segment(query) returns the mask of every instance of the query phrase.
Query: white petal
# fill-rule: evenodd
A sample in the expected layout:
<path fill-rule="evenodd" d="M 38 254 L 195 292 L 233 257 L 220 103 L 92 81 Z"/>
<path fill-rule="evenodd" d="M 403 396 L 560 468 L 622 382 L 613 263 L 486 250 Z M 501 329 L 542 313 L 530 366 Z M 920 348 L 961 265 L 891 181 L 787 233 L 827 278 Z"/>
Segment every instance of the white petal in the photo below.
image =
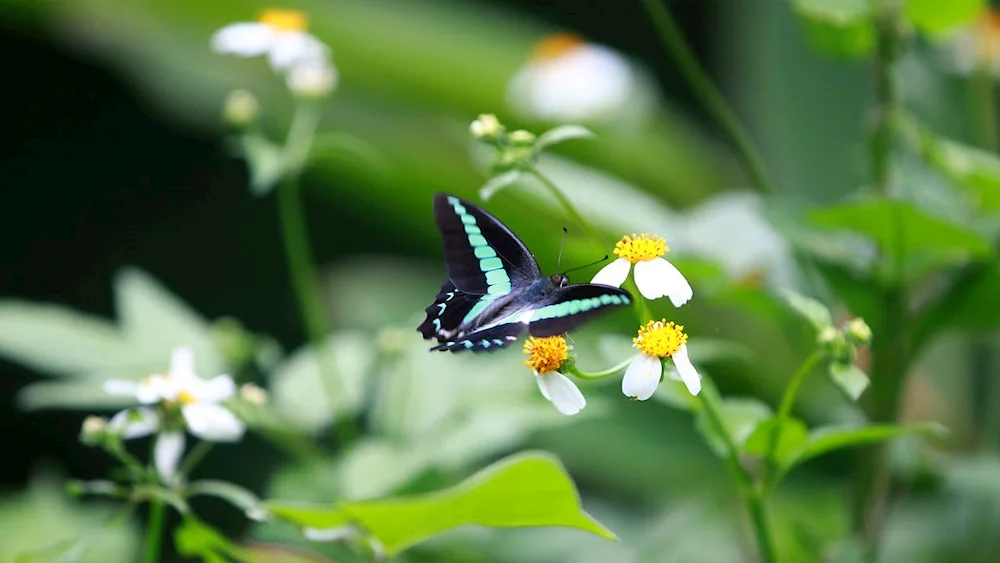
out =
<path fill-rule="evenodd" d="M 672 356 L 673 361 L 682 380 L 691 394 L 695 396 L 698 395 L 701 389 L 701 380 L 700 376 L 691 362 L 688 355 L 685 344 L 680 347 Z"/>
<path fill-rule="evenodd" d="M 263 55 L 271 50 L 276 34 L 275 30 L 271 26 L 261 23 L 235 23 L 227 26 L 217 31 L 211 39 L 211 48 L 216 52 L 224 54 L 233 54 L 246 57 Z"/>
<path fill-rule="evenodd" d="M 284 70 L 300 63 L 327 58 L 330 52 L 326 45 L 310 34 L 303 32 L 282 32 L 275 36 L 269 52 L 269 60 L 273 69 L 277 71 Z"/>
<path fill-rule="evenodd" d="M 591 283 L 620 287 L 626 279 L 631 268 L 630 262 L 622 258 L 619 258 L 602 268 L 592 279 Z"/>
<path fill-rule="evenodd" d="M 135 409 L 126 409 L 119 412 L 114 415 L 109 422 L 109 426 L 113 429 L 121 432 L 122 438 L 127 439 L 135 438 L 149 435 L 157 431 L 160 426 L 160 416 L 155 410 L 147 408 L 137 408 Z"/>
<path fill-rule="evenodd" d="M 154 464 L 157 471 L 165 480 L 170 480 L 176 472 L 177 466 L 183 453 L 185 445 L 185 437 L 183 432 L 169 432 L 158 435 L 154 447 Z"/>
<path fill-rule="evenodd" d="M 539 390 L 545 399 L 551 401 L 551 397 L 550 396 L 545 382 L 542 375 L 536 371 L 534 373 Z"/>
<path fill-rule="evenodd" d="M 632 361 L 624 374 L 622 382 L 622 391 L 626 396 L 636 398 L 640 400 L 647 400 L 653 395 L 659 383 L 662 372 L 662 364 L 658 357 L 642 354 Z"/>
<path fill-rule="evenodd" d="M 136 396 L 140 403 L 145 404 L 152 404 L 157 403 L 164 399 L 169 400 L 175 400 L 178 392 L 177 386 L 173 384 L 168 376 L 160 375 L 153 375 L 146 378 L 137 390 Z"/>
<path fill-rule="evenodd" d="M 188 391 L 200 402 L 207 402 L 218 403 L 233 396 L 236 392 L 236 387 L 232 378 L 228 375 L 221 375 L 208 380 L 198 380 L 197 384 L 189 386 Z"/>
<path fill-rule="evenodd" d="M 110 395 L 127 396 L 136 396 L 140 388 L 139 383 L 133 381 L 119 380 L 109 380 L 104 382 L 103 387 L 104 392 Z"/>
<path fill-rule="evenodd" d="M 658 257 L 654 259 L 637 263 L 635 267 L 634 279 L 641 294 L 648 299 L 657 299 L 664 296 L 668 296 L 675 307 L 680 307 L 693 297 L 693 290 L 679 270 L 666 260 Z"/>
<path fill-rule="evenodd" d="M 205 440 L 214 441 L 235 441 L 241 438 L 245 429 L 244 424 L 230 411 L 221 405 L 212 403 L 196 403 L 182 406 L 182 413 L 191 433 Z"/>
<path fill-rule="evenodd" d="M 583 395 L 574 383 L 564 375 L 559 372 L 550 372 L 539 375 L 538 380 L 541 393 L 564 415 L 574 415 L 581 411 L 586 405 L 586 401 Z"/>
<path fill-rule="evenodd" d="M 175 380 L 186 381 L 197 379 L 194 356 L 192 350 L 187 347 L 179 347 L 174 349 L 171 356 L 170 371 L 170 378 Z"/>

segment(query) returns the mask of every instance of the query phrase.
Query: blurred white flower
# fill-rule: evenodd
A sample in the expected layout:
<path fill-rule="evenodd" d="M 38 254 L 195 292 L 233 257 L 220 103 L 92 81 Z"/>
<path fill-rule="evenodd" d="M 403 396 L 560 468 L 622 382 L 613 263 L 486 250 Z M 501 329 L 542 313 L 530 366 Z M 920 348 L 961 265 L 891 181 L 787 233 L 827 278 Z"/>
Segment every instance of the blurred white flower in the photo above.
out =
<path fill-rule="evenodd" d="M 154 449 L 154 464 L 161 476 L 169 480 L 173 475 L 185 447 L 184 428 L 199 438 L 210 441 L 235 441 L 241 438 L 245 430 L 244 424 L 229 410 L 219 403 L 236 394 L 235 384 L 229 375 L 221 375 L 209 380 L 200 379 L 195 372 L 193 355 L 189 348 L 181 347 L 173 350 L 169 373 L 151 375 L 141 383 L 111 379 L 104 384 L 105 393 L 134 396 L 142 406 L 121 411 L 112 418 L 109 425 L 126 439 L 144 436 L 159 432 Z M 170 415 L 179 411 L 183 427 L 171 424 Z"/>
<path fill-rule="evenodd" d="M 627 278 L 634 264 L 634 279 L 639 292 L 648 299 L 656 299 L 667 296 L 676 307 L 680 307 L 692 298 L 694 292 L 686 279 L 675 266 L 662 257 L 669 250 L 665 240 L 656 235 L 643 234 L 638 236 L 634 234 L 630 237 L 626 235 L 617 243 L 614 252 L 619 258 L 604 267 L 596 274 L 591 283 L 620 287 Z"/>
<path fill-rule="evenodd" d="M 663 370 L 663 360 L 667 358 L 672 359 L 678 375 L 692 395 L 697 395 L 701 389 L 701 379 L 689 358 L 686 347 L 687 336 L 683 331 L 683 327 L 662 319 L 658 321 L 650 321 L 639 329 L 637 337 L 633 339 L 633 345 L 642 352 L 627 368 L 622 381 L 622 390 L 624 395 L 645 401 L 652 396 L 660 381 Z"/>
<path fill-rule="evenodd" d="M 304 62 L 329 59 L 329 48 L 319 39 L 307 32 L 308 20 L 304 13 L 296 10 L 269 9 L 262 11 L 256 22 L 241 22 L 228 25 L 218 30 L 213 36 L 211 41 L 212 49 L 218 53 L 249 57 L 267 55 L 272 68 L 277 71 L 284 71 Z"/>
<path fill-rule="evenodd" d="M 607 47 L 589 43 L 572 34 L 555 34 L 544 39 L 537 45 L 529 62 L 516 73 L 508 87 L 508 101 L 514 109 L 527 116 L 537 119 L 556 122 L 593 121 L 619 114 L 634 98 L 638 78 L 626 59 L 619 53 Z"/>
<path fill-rule="evenodd" d="M 957 72 L 963 74 L 971 74 L 981 69 L 989 72 L 994 75 L 1000 75 L 1000 12 L 994 9 L 986 8 L 975 23 L 960 28 L 951 35 L 947 43 L 949 59 L 948 63 Z"/>
<path fill-rule="evenodd" d="M 566 415 L 574 415 L 581 411 L 586 405 L 586 401 L 583 395 L 574 383 L 558 370 L 569 357 L 569 348 L 564 336 L 552 336 L 541 338 L 529 337 L 525 343 L 523 350 L 530 357 L 524 363 L 532 368 L 541 394 L 554 405 L 559 412 Z"/>
<path fill-rule="evenodd" d="M 313 59 L 300 62 L 291 67 L 286 76 L 286 85 L 293 94 L 305 98 L 321 98 L 330 94 L 336 88 L 338 76 L 335 67 L 326 59 Z"/>

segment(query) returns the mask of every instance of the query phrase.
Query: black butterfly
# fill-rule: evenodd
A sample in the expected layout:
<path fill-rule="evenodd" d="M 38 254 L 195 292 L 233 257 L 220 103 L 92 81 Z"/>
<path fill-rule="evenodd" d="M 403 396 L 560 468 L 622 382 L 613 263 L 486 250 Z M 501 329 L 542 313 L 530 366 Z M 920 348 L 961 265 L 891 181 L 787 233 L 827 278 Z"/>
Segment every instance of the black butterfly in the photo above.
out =
<path fill-rule="evenodd" d="M 433 304 L 426 308 L 427 317 L 417 329 L 425 339 L 436 338 L 439 343 L 432 351 L 489 351 L 505 347 L 526 331 L 537 337 L 558 335 L 576 328 L 603 311 L 632 304 L 632 297 L 628 292 L 611 286 L 592 284 L 569 285 L 568 279 L 563 273 L 544 278 L 535 259 L 522 242 L 501 222 L 479 207 L 459 198 L 439 193 L 433 199 L 434 216 L 442 235 L 449 280 L 442 286 Z"/>

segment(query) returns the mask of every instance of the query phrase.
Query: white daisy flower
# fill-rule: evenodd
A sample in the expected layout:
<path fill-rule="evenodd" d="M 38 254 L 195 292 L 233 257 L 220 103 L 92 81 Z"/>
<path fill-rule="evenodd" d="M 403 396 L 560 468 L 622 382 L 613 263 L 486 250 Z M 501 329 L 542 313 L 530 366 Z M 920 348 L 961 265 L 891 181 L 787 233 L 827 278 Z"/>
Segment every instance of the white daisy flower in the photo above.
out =
<path fill-rule="evenodd" d="M 321 98 L 327 96 L 336 88 L 338 77 L 335 67 L 326 59 L 321 59 L 308 60 L 297 63 L 287 72 L 285 79 L 289 91 L 298 96 L 306 98 Z"/>
<path fill-rule="evenodd" d="M 954 71 L 961 74 L 971 74 L 981 69 L 986 70 L 995 75 L 1000 75 L 1000 11 L 987 8 L 974 23 L 958 29 L 949 38 L 947 45 L 948 62 Z"/>
<path fill-rule="evenodd" d="M 184 428 L 199 438 L 209 441 L 235 441 L 241 438 L 246 426 L 221 403 L 236 393 L 235 384 L 229 375 L 221 375 L 209 380 L 199 379 L 195 372 L 194 359 L 190 348 L 183 347 L 173 350 L 169 373 L 151 375 L 141 383 L 111 379 L 104 384 L 105 392 L 114 395 L 133 395 L 142 406 L 121 411 L 111 419 L 110 426 L 127 439 L 158 433 L 154 449 L 154 464 L 162 477 L 168 479 L 172 478 L 185 446 Z M 179 412 L 183 425 L 179 426 L 171 422 Z"/>
<path fill-rule="evenodd" d="M 256 22 L 241 22 L 228 25 L 218 30 L 211 39 L 212 50 L 222 54 L 230 54 L 245 57 L 267 56 L 274 71 L 284 71 L 304 62 L 328 60 L 330 55 L 329 48 L 321 41 L 307 31 L 308 19 L 304 13 L 296 10 L 268 9 L 262 11 Z"/>
<path fill-rule="evenodd" d="M 622 381 L 622 391 L 626 396 L 646 401 L 653 395 L 660 381 L 663 370 L 663 360 L 667 358 L 672 359 L 678 375 L 692 395 L 697 395 L 701 389 L 701 379 L 689 358 L 686 347 L 687 336 L 683 331 L 683 327 L 662 319 L 658 321 L 650 321 L 639 329 L 637 337 L 633 339 L 634 346 L 642 352 L 627 368 Z"/>
<path fill-rule="evenodd" d="M 525 343 L 523 350 L 530 357 L 524 363 L 532 368 L 541 394 L 555 406 L 558 411 L 566 415 L 574 415 L 581 411 L 586 405 L 586 400 L 575 384 L 558 370 L 569 357 L 569 348 L 564 336 L 553 336 L 541 338 L 529 337 Z"/>
<path fill-rule="evenodd" d="M 555 34 L 541 41 L 537 46 L 530 60 L 513 78 L 508 89 L 508 99 L 514 109 L 532 118 L 555 122 L 591 121 L 617 114 L 628 106 L 637 87 L 637 77 L 624 56 L 609 48 L 588 43 L 573 34 Z"/>
<path fill-rule="evenodd" d="M 669 249 L 665 240 L 656 235 L 643 234 L 638 236 L 634 234 L 631 237 L 627 235 L 617 242 L 613 253 L 620 257 L 603 268 L 593 278 L 592 283 L 619 287 L 623 284 L 634 264 L 634 280 L 639 291 L 646 299 L 657 299 L 665 296 L 670 298 L 675 307 L 679 307 L 691 299 L 693 291 L 686 279 L 675 266 L 662 257 Z"/>

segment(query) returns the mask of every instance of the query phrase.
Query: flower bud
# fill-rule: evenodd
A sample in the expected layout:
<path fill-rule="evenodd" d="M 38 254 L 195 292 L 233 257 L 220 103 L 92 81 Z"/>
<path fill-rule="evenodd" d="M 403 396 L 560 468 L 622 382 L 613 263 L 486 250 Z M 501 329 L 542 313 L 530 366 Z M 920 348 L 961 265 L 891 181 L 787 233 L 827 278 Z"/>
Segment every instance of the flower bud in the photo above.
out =
<path fill-rule="evenodd" d="M 230 91 L 225 100 L 223 114 L 225 121 L 235 128 L 244 128 L 256 121 L 259 115 L 259 106 L 257 100 L 253 94 L 247 90 L 241 89 Z"/>
<path fill-rule="evenodd" d="M 825 327 L 817 334 L 817 343 L 824 347 L 829 347 L 834 345 L 841 336 L 840 332 L 835 327 Z"/>
<path fill-rule="evenodd" d="M 96 416 L 89 416 L 84 419 L 81 427 L 80 436 L 81 442 L 89 446 L 99 445 L 104 439 L 108 431 L 108 422 L 103 418 Z"/>
<path fill-rule="evenodd" d="M 862 318 L 858 317 L 853 319 L 847 324 L 846 333 L 848 340 L 855 345 L 864 345 L 870 343 L 872 336 L 872 332 L 870 328 Z"/>
<path fill-rule="evenodd" d="M 492 114 L 481 114 L 475 121 L 470 124 L 470 133 L 474 138 L 482 140 L 493 140 L 501 133 L 503 128 L 496 116 Z"/>
<path fill-rule="evenodd" d="M 240 386 L 240 397 L 246 402 L 255 406 L 263 406 L 268 403 L 269 397 L 267 391 L 253 383 L 248 383 Z"/>
<path fill-rule="evenodd" d="M 515 146 L 530 147 L 536 141 L 536 136 L 531 132 L 524 130 L 515 130 L 509 134 L 508 138 L 511 144 Z"/>
<path fill-rule="evenodd" d="M 327 60 L 310 60 L 296 65 L 289 71 L 286 77 L 286 85 L 293 94 L 301 98 L 310 99 L 317 99 L 326 97 L 336 88 L 338 77 L 336 70 Z"/>

